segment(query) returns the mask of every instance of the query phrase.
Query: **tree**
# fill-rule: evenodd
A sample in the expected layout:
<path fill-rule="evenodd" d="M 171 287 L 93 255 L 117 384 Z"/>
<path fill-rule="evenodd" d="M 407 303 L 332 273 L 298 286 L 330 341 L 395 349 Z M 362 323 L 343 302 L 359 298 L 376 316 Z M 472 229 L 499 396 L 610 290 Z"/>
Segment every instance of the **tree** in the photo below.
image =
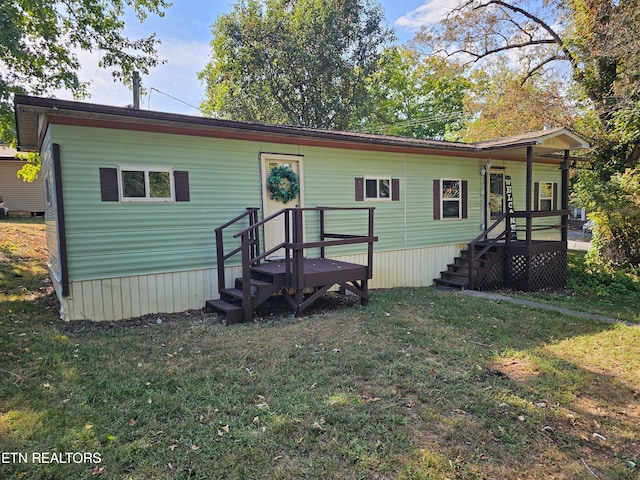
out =
<path fill-rule="evenodd" d="M 562 84 L 544 79 L 536 76 L 523 83 L 521 73 L 504 66 L 497 66 L 491 70 L 477 70 L 471 76 L 472 86 L 465 97 L 464 108 L 468 121 L 459 135 L 462 141 L 473 142 L 483 141 L 542 129 L 548 126 L 574 126 L 576 122 L 574 106 L 568 97 Z"/>
<path fill-rule="evenodd" d="M 122 19 L 127 8 L 132 8 L 138 20 L 143 22 L 150 13 L 164 16 L 164 9 L 171 5 L 164 0 L 63 0 L 42 2 L 30 0 L 3 0 L 0 4 L 0 89 L 0 143 L 12 144 L 15 140 L 15 126 L 11 103 L 15 94 L 45 95 L 57 89 L 68 89 L 79 99 L 86 95 L 87 84 L 80 81 L 78 74 L 80 64 L 77 53 L 81 50 L 100 52 L 100 67 L 113 69 L 113 79 L 129 82 L 135 69 L 147 74 L 149 68 L 159 64 L 155 48 L 159 42 L 154 35 L 134 41 L 124 36 L 124 23 Z"/>
<path fill-rule="evenodd" d="M 422 31 L 417 41 L 434 50 L 465 58 L 471 64 L 500 55 L 505 63 L 518 65 L 524 69 L 523 83 L 536 76 L 557 77 L 567 71 L 568 80 L 577 87 L 588 104 L 592 117 L 583 122 L 590 128 L 578 132 L 592 140 L 594 147 L 594 160 L 591 167 L 593 174 L 585 175 L 576 188 L 585 190 L 580 195 L 596 209 L 596 220 L 615 217 L 599 214 L 615 204 L 618 199 L 605 195 L 598 200 L 611 203 L 606 207 L 588 193 L 606 191 L 605 184 L 623 174 L 627 175 L 626 182 L 633 184 L 632 178 L 640 173 L 637 168 L 640 161 L 640 36 L 640 0 L 547 0 L 540 2 L 531 2 L 524 0 L 466 0 L 453 9 L 440 25 Z M 633 189 L 618 189 L 619 194 L 627 195 L 628 205 L 637 205 Z M 612 224 L 600 229 L 615 231 L 625 226 Z M 640 238 L 635 237 L 635 247 L 621 250 L 632 251 L 640 246 Z M 602 253 L 612 252 L 611 248 L 603 244 Z M 614 255 L 618 260 L 624 255 Z"/>
<path fill-rule="evenodd" d="M 435 56 L 421 58 L 416 51 L 406 48 L 393 48 L 385 51 L 378 70 L 369 79 L 370 90 L 373 96 L 375 108 L 364 121 L 363 129 L 387 134 L 423 138 L 454 138 L 464 122 L 463 103 L 467 90 L 471 87 L 471 82 L 462 75 L 463 71 L 456 65 Z"/>
<path fill-rule="evenodd" d="M 332 129 L 346 129 L 360 121 L 371 104 L 365 80 L 378 68 L 382 48 L 393 40 L 393 33 L 383 25 L 384 16 L 380 7 L 368 0 L 240 0 L 231 13 L 218 17 L 213 27 L 213 34 L 211 60 L 200 74 L 200 78 L 207 88 L 201 107 L 208 114 L 231 119 L 266 122 Z"/>

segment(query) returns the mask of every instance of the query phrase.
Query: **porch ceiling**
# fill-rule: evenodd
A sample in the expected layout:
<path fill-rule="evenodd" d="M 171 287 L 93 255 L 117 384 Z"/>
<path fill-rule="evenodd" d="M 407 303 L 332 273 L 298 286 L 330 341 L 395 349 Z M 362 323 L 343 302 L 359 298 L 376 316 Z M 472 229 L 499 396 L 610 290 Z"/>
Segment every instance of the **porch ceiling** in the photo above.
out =
<path fill-rule="evenodd" d="M 483 142 L 474 143 L 481 151 L 488 152 L 498 152 L 512 156 L 517 156 L 522 158 L 526 158 L 527 148 L 532 147 L 534 157 L 538 157 L 559 158 L 559 154 L 567 150 L 571 151 L 588 149 L 590 145 L 589 143 L 566 128 L 561 127 L 552 129 L 545 130 Z"/>

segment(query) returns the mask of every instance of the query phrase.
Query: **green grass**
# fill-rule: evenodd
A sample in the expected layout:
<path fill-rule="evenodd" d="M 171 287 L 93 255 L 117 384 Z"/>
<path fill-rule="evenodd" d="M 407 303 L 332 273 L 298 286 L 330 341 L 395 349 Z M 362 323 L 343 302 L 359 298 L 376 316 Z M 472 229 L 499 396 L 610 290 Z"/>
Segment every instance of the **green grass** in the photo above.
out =
<path fill-rule="evenodd" d="M 518 297 L 559 306 L 574 310 L 603 315 L 621 321 L 631 322 L 640 324 L 640 281 L 636 274 L 620 271 L 610 272 L 605 269 L 592 266 L 586 261 L 584 252 L 570 251 L 568 269 L 568 289 L 559 292 L 555 291 L 549 292 L 543 291 L 524 294 L 518 292 L 509 294 Z"/>
<path fill-rule="evenodd" d="M 5 452 L 98 452 L 102 463 L 2 463 L 1 478 L 59 479 L 78 478 L 139 479 L 504 479 L 592 478 L 637 479 L 640 447 L 640 329 L 602 323 L 424 288 L 375 291 L 368 307 L 341 304 L 333 310 L 331 299 L 323 300 L 311 315 L 301 318 L 284 316 L 269 322 L 222 327 L 214 316 L 196 312 L 181 315 L 162 315 L 116 324 L 60 323 L 38 287 L 19 299 L 14 286 L 4 287 L 14 268 L 3 255 L 0 306 L 0 449 Z"/>

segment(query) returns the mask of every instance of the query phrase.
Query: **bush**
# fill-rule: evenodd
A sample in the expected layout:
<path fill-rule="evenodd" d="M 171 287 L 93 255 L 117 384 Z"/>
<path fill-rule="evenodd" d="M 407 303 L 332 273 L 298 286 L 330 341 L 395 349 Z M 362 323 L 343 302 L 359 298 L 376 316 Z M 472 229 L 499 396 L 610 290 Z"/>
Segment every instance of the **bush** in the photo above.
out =
<path fill-rule="evenodd" d="M 640 295 L 640 284 L 639 269 L 630 267 L 623 269 L 601 261 L 594 253 L 585 255 L 577 255 L 570 259 L 568 267 L 568 287 L 577 292 L 595 294 L 602 297 L 633 294 Z"/>

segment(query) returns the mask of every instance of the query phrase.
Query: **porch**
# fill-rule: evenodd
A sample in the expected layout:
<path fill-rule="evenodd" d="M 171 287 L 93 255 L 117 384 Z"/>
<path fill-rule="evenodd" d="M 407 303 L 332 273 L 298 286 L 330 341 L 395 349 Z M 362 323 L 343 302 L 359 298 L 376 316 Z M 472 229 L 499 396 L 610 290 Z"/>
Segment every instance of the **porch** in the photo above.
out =
<path fill-rule="evenodd" d="M 560 225 L 539 226 L 527 234 L 527 230 L 517 230 L 511 219 L 528 217 L 525 211 L 502 215 L 490 228 L 468 244 L 467 248 L 461 251 L 459 256 L 455 257 L 453 263 L 447 264 L 447 270 L 441 272 L 441 277 L 434 280 L 435 285 L 476 290 L 495 290 L 506 288 L 523 291 L 534 291 L 548 289 L 560 289 L 566 285 L 567 241 L 539 240 L 532 239 L 533 232 L 544 230 L 560 230 L 565 233 L 567 228 Z M 532 213 L 530 217 L 557 216 L 563 214 L 560 210 L 551 212 Z M 508 227 L 494 238 L 489 238 L 495 227 L 504 223 Z M 519 234 L 521 239 L 523 233 L 526 238 L 518 240 Z M 561 233 L 562 238 L 567 234 Z"/>
<path fill-rule="evenodd" d="M 565 149 L 560 166 L 561 174 L 560 209 L 556 209 L 555 200 L 549 202 L 552 207 L 547 210 L 538 210 L 540 203 L 534 202 L 533 173 L 534 146 L 529 144 L 526 148 L 526 209 L 522 211 L 514 211 L 512 202 L 503 206 L 503 213 L 499 215 L 495 222 L 469 243 L 466 249 L 461 252 L 434 283 L 437 285 L 476 290 L 492 290 L 506 288 L 524 291 L 531 291 L 563 288 L 566 283 L 567 252 L 569 221 L 569 171 L 570 151 Z M 559 240 L 543 240 L 534 238 L 541 231 L 554 231 Z"/>
<path fill-rule="evenodd" d="M 352 208 L 318 207 L 313 208 L 285 208 L 262 220 L 258 218 L 259 208 L 248 208 L 244 213 L 216 229 L 216 241 L 219 299 L 207 300 L 205 307 L 207 311 L 215 311 L 224 314 L 224 324 L 231 324 L 251 320 L 253 312 L 257 307 L 274 295 L 281 294 L 297 316 L 335 285 L 339 285 L 342 293 L 350 292 L 358 296 L 363 305 L 369 301 L 368 281 L 372 278 L 373 245 L 378 239 L 374 234 L 374 208 Z M 328 249 L 366 243 L 367 264 L 358 264 L 335 260 L 328 257 Z M 328 222 L 326 218 L 331 215 L 348 215 L 346 223 L 364 230 L 361 234 L 333 233 L 327 231 Z M 267 224 L 279 224 L 284 230 L 284 241 L 267 248 L 261 234 Z M 228 288 L 225 267 L 236 255 L 241 257 L 241 276 L 234 278 L 233 287 Z M 312 231 L 309 227 L 315 219 L 317 227 L 317 241 L 305 241 L 305 232 Z M 239 245 L 227 251 L 226 246 L 230 243 Z"/>

